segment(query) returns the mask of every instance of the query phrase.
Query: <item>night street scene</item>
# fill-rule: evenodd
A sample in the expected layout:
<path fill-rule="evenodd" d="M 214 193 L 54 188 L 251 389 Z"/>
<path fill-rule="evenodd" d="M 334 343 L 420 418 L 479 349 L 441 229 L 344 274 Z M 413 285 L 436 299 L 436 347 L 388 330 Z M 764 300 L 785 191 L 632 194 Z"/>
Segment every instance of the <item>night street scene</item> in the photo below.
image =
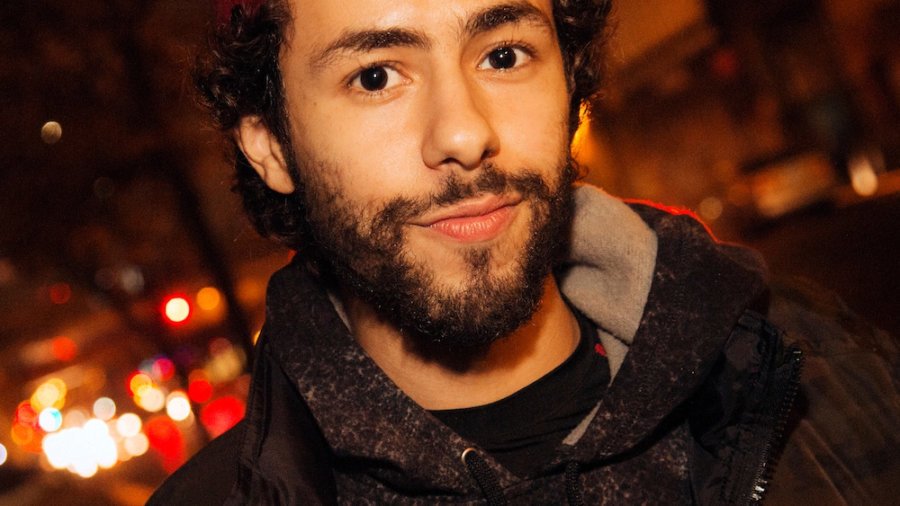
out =
<path fill-rule="evenodd" d="M 254 346 L 265 317 L 266 285 L 271 274 L 289 262 L 294 253 L 257 235 L 231 188 L 234 167 L 220 134 L 197 104 L 190 71 L 214 15 L 211 1 L 88 0 L 55 2 L 38 0 L 0 5 L 0 129 L 3 135 L 0 209 L 0 505 L 139 505 L 196 451 L 244 418 Z M 852 313 L 895 338 L 900 334 L 900 6 L 897 0 L 653 0 L 614 2 L 604 89 L 584 113 L 573 143 L 573 155 L 586 171 L 585 180 L 620 198 L 654 202 L 698 216 L 719 240 L 748 245 L 764 255 L 772 281 L 824 293 L 825 310 Z"/>

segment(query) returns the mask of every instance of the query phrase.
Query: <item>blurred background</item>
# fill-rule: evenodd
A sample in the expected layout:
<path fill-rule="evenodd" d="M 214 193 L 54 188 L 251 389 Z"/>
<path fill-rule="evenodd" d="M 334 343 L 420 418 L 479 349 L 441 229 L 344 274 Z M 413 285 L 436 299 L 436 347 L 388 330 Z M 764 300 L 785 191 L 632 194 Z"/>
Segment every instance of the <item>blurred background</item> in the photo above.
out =
<path fill-rule="evenodd" d="M 246 364 L 262 320 L 267 276 L 289 259 L 289 252 L 257 238 L 230 189 L 231 169 L 223 158 L 224 144 L 194 104 L 188 72 L 212 11 L 207 2 L 174 0 L 27 1 L 0 5 L 0 175 L 0 504 L 142 504 L 154 488 L 195 450 L 242 418 L 248 383 Z M 619 196 L 656 201 L 696 211 L 720 239 L 748 244 L 763 252 L 776 276 L 803 276 L 839 294 L 851 309 L 895 335 L 900 335 L 900 298 L 897 294 L 900 194 L 900 1 L 876 0 L 622 0 L 616 5 L 606 88 L 576 137 L 576 157 L 591 171 L 586 179 Z"/>

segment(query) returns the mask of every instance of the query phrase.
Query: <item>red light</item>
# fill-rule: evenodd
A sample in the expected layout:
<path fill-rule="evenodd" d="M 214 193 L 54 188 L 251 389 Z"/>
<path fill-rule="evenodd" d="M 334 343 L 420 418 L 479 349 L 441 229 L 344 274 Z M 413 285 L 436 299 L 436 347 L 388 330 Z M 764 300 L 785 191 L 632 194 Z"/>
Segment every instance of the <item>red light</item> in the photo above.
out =
<path fill-rule="evenodd" d="M 235 425 L 243 418 L 245 410 L 245 404 L 239 399 L 232 396 L 226 396 L 212 401 L 201 409 L 200 416 L 201 422 L 212 438 L 217 437 Z"/>
<path fill-rule="evenodd" d="M 144 427 L 150 446 L 156 450 L 162 458 L 164 468 L 169 472 L 173 471 L 183 463 L 184 457 L 184 443 L 181 431 L 178 427 L 172 420 L 165 416 L 157 416 L 147 421 Z"/>
<path fill-rule="evenodd" d="M 202 379 L 194 379 L 189 382 L 188 389 L 188 396 L 193 403 L 202 404 L 210 400 L 214 391 L 209 381 Z"/>
<path fill-rule="evenodd" d="M 29 401 L 22 401 L 17 408 L 14 417 L 14 422 L 20 425 L 33 427 L 37 427 L 37 414 Z"/>
<path fill-rule="evenodd" d="M 736 78 L 740 70 L 740 60 L 735 50 L 728 48 L 722 48 L 714 53 L 711 58 L 710 65 L 713 73 L 718 77 L 724 79 L 732 79 Z"/>
<path fill-rule="evenodd" d="M 72 291 L 70 285 L 62 282 L 51 285 L 49 289 L 49 296 L 52 303 L 59 305 L 67 303 L 71 299 Z"/>
<path fill-rule="evenodd" d="M 167 298 L 163 305 L 163 315 L 168 322 L 172 324 L 178 324 L 185 323 L 191 315 L 192 311 L 191 305 L 186 298 L 179 296 Z"/>
<path fill-rule="evenodd" d="M 51 353 L 56 360 L 66 362 L 72 360 L 77 354 L 77 344 L 71 338 L 64 336 L 57 336 L 51 342 Z"/>
<path fill-rule="evenodd" d="M 151 368 L 152 376 L 161 382 L 169 381 L 173 376 L 175 372 L 175 367 L 173 362 L 167 358 L 163 357 L 155 360 Z"/>

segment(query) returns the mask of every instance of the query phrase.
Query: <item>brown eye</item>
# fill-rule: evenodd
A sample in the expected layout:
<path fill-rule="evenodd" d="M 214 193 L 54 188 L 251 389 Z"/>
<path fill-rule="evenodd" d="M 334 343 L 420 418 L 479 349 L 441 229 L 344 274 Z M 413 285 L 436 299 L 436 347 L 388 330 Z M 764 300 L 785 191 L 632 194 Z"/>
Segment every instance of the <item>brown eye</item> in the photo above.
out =
<path fill-rule="evenodd" d="M 502 47 L 492 51 L 488 56 L 488 61 L 491 67 L 495 69 L 506 69 L 513 68 L 516 64 L 517 60 L 517 56 L 514 49 L 509 47 Z"/>
<path fill-rule="evenodd" d="M 372 67 L 365 69 L 360 73 L 358 78 L 361 86 L 368 91 L 378 91 L 383 89 L 386 87 L 388 80 L 388 71 L 383 67 Z"/>
<path fill-rule="evenodd" d="M 513 69 L 521 66 L 527 63 L 532 57 L 532 53 L 523 47 L 514 46 L 504 46 L 498 47 L 490 51 L 478 65 L 478 69 L 503 71 Z"/>

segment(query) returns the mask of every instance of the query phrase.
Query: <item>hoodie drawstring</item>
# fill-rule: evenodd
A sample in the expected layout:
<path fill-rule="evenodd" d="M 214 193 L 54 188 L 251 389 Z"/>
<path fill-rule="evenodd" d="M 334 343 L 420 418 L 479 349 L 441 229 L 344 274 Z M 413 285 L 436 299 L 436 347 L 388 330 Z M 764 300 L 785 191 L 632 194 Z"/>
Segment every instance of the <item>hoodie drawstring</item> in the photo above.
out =
<path fill-rule="evenodd" d="M 508 505 L 508 501 L 504 494 L 494 473 L 484 460 L 474 448 L 466 448 L 462 453 L 461 458 L 469 472 L 478 484 L 490 506 Z M 584 502 L 580 484 L 579 465 L 577 461 L 569 461 L 565 468 L 565 490 L 567 502 L 570 506 L 584 506 Z"/>
<path fill-rule="evenodd" d="M 487 464 L 474 448 L 466 448 L 461 455 L 462 460 L 481 489 L 490 506 L 498 506 L 507 505 L 508 501 L 504 495 L 502 490 L 496 477 Z"/>

